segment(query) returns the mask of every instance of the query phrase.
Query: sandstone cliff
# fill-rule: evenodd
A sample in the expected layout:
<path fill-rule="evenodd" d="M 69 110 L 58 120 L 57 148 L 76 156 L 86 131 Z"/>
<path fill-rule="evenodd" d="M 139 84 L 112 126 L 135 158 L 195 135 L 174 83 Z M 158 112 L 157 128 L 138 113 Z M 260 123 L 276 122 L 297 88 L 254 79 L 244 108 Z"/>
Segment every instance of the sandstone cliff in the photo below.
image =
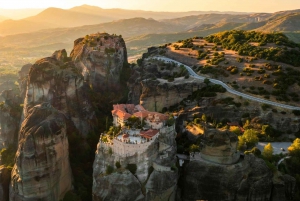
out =
<path fill-rule="evenodd" d="M 4 98 L 5 102 L 1 104 L 0 105 L 0 122 L 1 126 L 0 137 L 0 149 L 7 147 L 12 144 L 16 145 L 17 144 L 18 136 L 19 125 L 22 112 L 22 107 L 19 105 L 22 103 L 22 99 L 19 95 L 19 90 L 17 89 L 9 89 L 11 90 L 6 90 L 1 93 L 1 96 Z"/>
<path fill-rule="evenodd" d="M 90 199 L 91 193 L 91 162 L 83 165 L 76 157 L 76 150 L 81 151 L 79 159 L 84 163 L 83 158 L 91 158 L 90 153 L 94 143 L 85 139 L 91 136 L 98 127 L 98 119 L 104 118 L 105 111 L 110 109 L 107 105 L 112 101 L 118 101 L 123 95 L 120 91 L 124 86 L 120 84 L 122 71 L 127 64 L 127 54 L 124 40 L 119 36 L 99 33 L 87 36 L 74 42 L 74 48 L 69 58 L 65 50 L 58 50 L 51 56 L 36 61 L 31 67 L 27 77 L 26 71 L 29 65 L 22 68 L 20 72 L 20 83 L 21 96 L 25 96 L 23 112 L 23 121 L 19 135 L 19 145 L 16 157 L 16 162 L 11 177 L 10 200 L 42 200 L 57 201 L 63 198 L 64 194 L 72 188 L 72 173 L 69 162 L 69 150 L 71 152 L 72 170 L 77 172 L 73 173 L 81 177 L 75 177 L 74 187 L 76 191 L 81 188 L 84 193 L 79 193 L 82 199 Z M 68 140 L 74 143 L 70 149 L 68 145 Z M 99 112 L 104 106 L 105 110 Z M 98 110 L 98 116 L 95 115 Z"/>
<path fill-rule="evenodd" d="M 55 109 L 49 103 L 43 103 L 45 104 L 38 105 L 30 109 L 27 116 L 21 126 L 19 143 L 16 155 L 16 163 L 12 170 L 12 174 L 10 192 L 10 201 L 43 200 L 53 201 L 62 199 L 65 193 L 72 188 L 72 178 L 69 160 L 68 144 L 66 118 L 64 114 Z"/>
<path fill-rule="evenodd" d="M 67 57 L 67 52 L 63 50 L 56 51 L 51 57 L 44 58 L 36 62 L 32 67 L 29 73 L 29 76 L 24 104 L 24 114 L 25 118 L 29 109 L 45 101 L 49 102 L 52 106 L 61 111 L 71 118 L 77 128 L 82 135 L 86 135 L 95 127 L 95 105 L 93 105 L 91 98 L 91 94 L 101 94 L 98 96 L 105 96 L 105 93 L 115 92 L 114 97 L 116 102 L 123 94 L 118 91 L 122 87 L 120 84 L 120 76 L 124 65 L 127 65 L 127 53 L 124 41 L 121 37 L 107 34 L 92 34 L 74 41 L 74 48 L 71 53 L 71 57 Z"/>
<path fill-rule="evenodd" d="M 135 103 L 138 102 L 136 99 L 139 98 L 139 103 L 149 110 L 156 111 L 162 111 L 164 107 L 166 109 L 179 103 L 190 95 L 195 91 L 202 88 L 202 87 L 206 86 L 202 81 L 195 79 L 191 78 L 187 79 L 181 78 L 176 78 L 174 82 L 169 82 L 163 79 L 149 80 L 149 79 L 141 81 L 138 86 L 136 84 L 131 86 L 131 91 L 129 95 L 131 102 Z"/>
<path fill-rule="evenodd" d="M 233 165 L 220 165 L 203 160 L 199 161 L 195 160 L 186 165 L 184 169 L 184 183 L 182 186 L 182 195 L 181 200 L 184 201 L 195 200 L 238 201 L 246 200 L 250 201 L 271 200 L 279 200 L 275 197 L 281 196 L 281 200 L 285 200 L 286 196 L 283 192 L 285 191 L 284 182 L 281 182 L 282 186 L 284 187 L 278 188 L 278 185 L 274 185 L 272 179 L 273 175 L 263 160 L 255 157 L 254 155 L 246 155 L 245 159 Z M 286 186 L 291 185 L 287 181 Z M 275 191 L 271 191 L 273 187 L 275 187 Z M 282 196 L 277 190 L 281 190 Z"/>

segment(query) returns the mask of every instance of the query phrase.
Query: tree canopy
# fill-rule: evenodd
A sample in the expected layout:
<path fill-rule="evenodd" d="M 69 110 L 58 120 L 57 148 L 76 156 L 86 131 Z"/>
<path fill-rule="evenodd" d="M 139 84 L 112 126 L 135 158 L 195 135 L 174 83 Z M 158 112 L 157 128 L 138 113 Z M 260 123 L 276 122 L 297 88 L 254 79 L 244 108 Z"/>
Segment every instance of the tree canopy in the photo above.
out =
<path fill-rule="evenodd" d="M 249 129 L 245 131 L 243 135 L 239 137 L 239 140 L 242 140 L 245 144 L 246 142 L 247 147 L 251 147 L 255 146 L 258 142 L 259 140 L 257 136 L 258 134 L 255 130 L 251 129 Z"/>
<path fill-rule="evenodd" d="M 300 156 L 300 139 L 298 138 L 296 138 L 293 142 L 291 146 L 289 147 L 288 148 L 289 153 L 294 156 Z"/>
<path fill-rule="evenodd" d="M 273 155 L 273 148 L 271 144 L 272 143 L 268 143 L 264 148 L 262 155 L 268 160 L 271 160 Z"/>

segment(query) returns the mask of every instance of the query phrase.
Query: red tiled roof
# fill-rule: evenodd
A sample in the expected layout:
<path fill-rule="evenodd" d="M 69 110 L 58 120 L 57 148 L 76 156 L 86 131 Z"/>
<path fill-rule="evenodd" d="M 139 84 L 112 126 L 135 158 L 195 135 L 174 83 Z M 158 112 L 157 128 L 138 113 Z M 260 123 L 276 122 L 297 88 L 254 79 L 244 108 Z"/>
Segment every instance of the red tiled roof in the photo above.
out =
<path fill-rule="evenodd" d="M 146 110 L 145 109 L 144 107 L 140 105 L 134 106 L 134 104 L 116 104 L 118 105 L 113 105 L 114 110 L 112 110 L 112 115 L 115 115 L 122 119 L 126 120 L 133 115 L 139 118 L 147 118 L 149 114 L 155 116 L 159 116 L 157 117 L 161 120 L 159 121 L 164 121 L 168 119 L 168 116 L 157 112 L 150 112 Z M 139 111 L 137 112 L 133 113 L 135 112 L 133 111 Z"/>
<path fill-rule="evenodd" d="M 130 114 L 125 112 L 126 111 L 118 110 L 113 110 L 112 113 L 113 117 L 115 115 L 122 119 L 126 120 L 130 117 L 132 116 Z"/>
<path fill-rule="evenodd" d="M 146 111 L 140 111 L 133 114 L 135 117 L 142 118 L 140 117 L 144 118 L 147 117 L 150 112 Z"/>
<path fill-rule="evenodd" d="M 129 136 L 129 134 L 124 134 L 123 133 L 122 138 L 128 138 Z"/>
<path fill-rule="evenodd" d="M 159 132 L 159 130 L 155 130 L 151 129 L 146 131 L 141 131 L 140 134 L 141 136 L 146 138 L 149 139 L 150 139 L 154 136 Z"/>
<path fill-rule="evenodd" d="M 115 104 L 117 105 L 113 105 L 114 110 L 119 110 L 126 111 L 126 108 L 129 113 L 133 113 L 133 111 L 135 107 L 135 105 L 133 104 Z"/>

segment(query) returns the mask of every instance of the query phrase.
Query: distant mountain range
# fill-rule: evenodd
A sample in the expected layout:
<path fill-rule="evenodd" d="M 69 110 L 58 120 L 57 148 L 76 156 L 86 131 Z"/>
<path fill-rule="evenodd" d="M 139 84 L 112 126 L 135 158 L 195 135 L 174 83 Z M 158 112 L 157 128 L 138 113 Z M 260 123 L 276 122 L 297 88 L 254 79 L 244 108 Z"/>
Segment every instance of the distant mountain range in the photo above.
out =
<path fill-rule="evenodd" d="M 114 9 L 103 9 L 99 7 L 86 5 L 75 7 L 67 10 L 58 8 L 48 8 L 44 10 L 33 16 L 24 18 L 19 20 L 9 20 L 0 22 L 0 36 L 23 33 L 38 31 L 42 29 L 57 28 L 70 27 L 74 27 L 86 25 L 90 25 L 114 21 L 122 19 L 137 18 L 135 17 L 144 18 L 151 18 L 157 20 L 168 19 L 201 14 L 213 13 L 242 14 L 235 12 L 221 12 L 213 11 L 207 12 L 201 11 L 179 12 L 159 12 L 136 10 Z"/>
<path fill-rule="evenodd" d="M 56 50 L 64 48 L 70 50 L 73 45 L 74 39 L 90 33 L 105 32 L 112 34 L 122 35 L 125 39 L 128 48 L 128 52 L 130 56 L 141 54 L 148 47 L 176 41 L 178 40 L 195 36 L 206 36 L 217 32 L 235 29 L 246 30 L 253 30 L 273 32 L 274 31 L 283 31 L 291 40 L 300 43 L 300 10 L 284 11 L 273 13 L 236 13 L 232 14 L 224 13 L 212 13 L 189 15 L 196 12 L 176 13 L 141 11 L 133 11 L 118 9 L 104 9 L 97 7 L 84 5 L 66 10 L 54 8 L 49 8 L 39 13 L 38 15 L 20 20 L 6 20 L 0 23 L 0 34 L 4 35 L 12 32 L 16 35 L 7 35 L 0 38 L 0 52 L 18 52 L 25 57 L 44 57 Z M 135 18 L 125 19 L 129 17 Z"/>

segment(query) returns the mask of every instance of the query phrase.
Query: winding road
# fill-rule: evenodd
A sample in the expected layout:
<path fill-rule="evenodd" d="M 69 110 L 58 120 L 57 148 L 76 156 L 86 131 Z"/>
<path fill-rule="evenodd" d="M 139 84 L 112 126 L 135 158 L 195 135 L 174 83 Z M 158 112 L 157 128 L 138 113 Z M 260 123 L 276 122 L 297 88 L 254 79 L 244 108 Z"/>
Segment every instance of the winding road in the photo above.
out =
<path fill-rule="evenodd" d="M 215 84 L 218 84 L 224 87 L 228 92 L 252 101 L 257 101 L 255 102 L 263 103 L 274 106 L 292 110 L 300 110 L 300 107 L 293 106 L 279 103 L 267 100 L 260 98 L 255 97 L 247 94 L 242 93 L 233 89 L 226 84 L 219 80 L 213 79 L 208 78 L 210 81 L 211 82 Z M 201 76 L 194 72 L 191 67 L 169 58 L 160 56 L 155 56 L 151 58 L 164 61 L 168 63 L 169 63 L 173 62 L 179 65 L 182 65 L 187 69 L 191 76 L 197 79 L 203 80 L 206 79 L 208 77 Z"/>

